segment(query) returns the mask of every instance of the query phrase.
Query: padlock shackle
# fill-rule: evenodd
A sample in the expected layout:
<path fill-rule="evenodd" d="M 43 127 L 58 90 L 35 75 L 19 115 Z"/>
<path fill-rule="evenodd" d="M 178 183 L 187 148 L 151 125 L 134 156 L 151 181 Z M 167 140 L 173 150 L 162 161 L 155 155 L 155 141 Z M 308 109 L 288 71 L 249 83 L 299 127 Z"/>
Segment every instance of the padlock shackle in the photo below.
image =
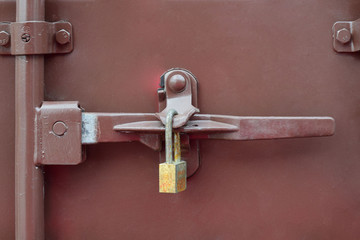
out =
<path fill-rule="evenodd" d="M 173 138 L 172 134 L 173 126 L 173 120 L 174 116 L 178 114 L 176 110 L 172 109 L 170 109 L 167 114 L 166 118 L 165 133 L 165 143 L 166 161 L 168 163 L 172 163 L 173 161 Z"/>
<path fill-rule="evenodd" d="M 181 151 L 180 136 L 180 132 L 175 132 L 174 135 L 174 162 L 180 162 L 181 160 Z"/>

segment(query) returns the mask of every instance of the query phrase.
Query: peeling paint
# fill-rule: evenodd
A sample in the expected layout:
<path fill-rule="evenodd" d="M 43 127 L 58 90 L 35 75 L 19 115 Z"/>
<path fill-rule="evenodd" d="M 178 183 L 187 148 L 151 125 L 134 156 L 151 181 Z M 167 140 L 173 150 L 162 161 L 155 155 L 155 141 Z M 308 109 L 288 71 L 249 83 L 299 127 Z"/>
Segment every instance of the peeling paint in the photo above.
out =
<path fill-rule="evenodd" d="M 92 144 L 97 143 L 97 123 L 98 125 L 97 117 L 95 114 L 87 113 L 82 113 L 82 144 Z"/>

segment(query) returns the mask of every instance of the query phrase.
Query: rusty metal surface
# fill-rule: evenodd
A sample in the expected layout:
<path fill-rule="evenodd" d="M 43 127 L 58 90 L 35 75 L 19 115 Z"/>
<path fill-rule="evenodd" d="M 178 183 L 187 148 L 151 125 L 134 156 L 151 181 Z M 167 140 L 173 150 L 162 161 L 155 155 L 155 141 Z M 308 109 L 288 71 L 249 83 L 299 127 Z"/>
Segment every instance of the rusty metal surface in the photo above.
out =
<path fill-rule="evenodd" d="M 360 126 L 359 103 L 360 75 L 359 58 L 353 54 L 337 54 L 332 48 L 331 28 L 335 21 L 359 19 L 360 5 L 359 0 L 279 1 L 164 1 L 127 0 L 123 1 L 61 1 L 49 0 L 47 4 L 47 21 L 66 19 L 72 23 L 75 31 L 75 49 L 70 55 L 46 56 L 46 100 L 78 100 L 88 112 L 154 113 L 158 77 L 169 68 L 178 67 L 190 69 L 201 82 L 198 95 L 199 107 L 203 113 L 243 116 L 333 116 L 337 122 L 336 134 L 329 138 L 255 141 L 229 141 L 205 140 L 200 143 L 202 164 L 198 172 L 188 180 L 187 190 L 175 196 L 158 194 L 158 153 L 138 143 L 111 143 L 87 146 L 87 161 L 77 166 L 45 166 L 46 235 L 48 239 L 163 239 L 174 237 L 185 239 L 359 239 L 360 162 L 359 139 Z M 97 30 L 95 35 L 89 36 L 89 28 Z"/>
<path fill-rule="evenodd" d="M 166 162 L 173 162 L 173 130 L 172 132 L 173 126 L 173 122 L 174 116 L 178 114 L 176 110 L 172 109 L 169 109 L 169 110 L 166 117 L 165 134 L 165 146 Z"/>
<path fill-rule="evenodd" d="M 37 135 L 36 138 L 36 156 L 34 160 L 36 165 L 75 165 L 83 162 L 81 138 L 82 127 L 81 123 L 82 111 L 79 106 L 79 102 L 47 102 L 45 101 L 37 111 L 36 120 L 36 125 L 35 130 Z"/>
<path fill-rule="evenodd" d="M 185 161 L 181 161 L 177 162 L 174 162 L 170 163 L 166 162 L 159 164 L 159 193 L 179 193 L 186 190 L 186 181 L 187 177 L 186 173 L 187 168 L 186 163 Z"/>
<path fill-rule="evenodd" d="M 73 49 L 72 25 L 68 22 L 62 21 L 57 22 L 31 21 L 25 21 L 27 22 L 0 23 L 0 45 L 0 54 L 7 55 L 19 55 L 42 54 L 68 53 L 72 51 Z"/>

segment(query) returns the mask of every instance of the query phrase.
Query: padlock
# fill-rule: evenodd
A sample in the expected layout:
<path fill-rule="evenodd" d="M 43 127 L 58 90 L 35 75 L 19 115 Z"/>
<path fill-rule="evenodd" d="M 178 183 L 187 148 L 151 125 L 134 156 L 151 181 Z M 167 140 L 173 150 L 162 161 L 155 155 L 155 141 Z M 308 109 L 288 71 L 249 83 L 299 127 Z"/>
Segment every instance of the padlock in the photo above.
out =
<path fill-rule="evenodd" d="M 172 127 L 173 117 L 178 113 L 172 109 L 167 113 L 165 132 L 166 162 L 159 165 L 159 193 L 177 193 L 185 190 L 187 177 L 186 171 L 187 169 L 186 162 L 181 160 L 180 132 L 176 132 L 174 135 L 174 142 L 172 134 L 173 130 Z M 173 157 L 173 147 L 174 149 L 174 157 Z"/>

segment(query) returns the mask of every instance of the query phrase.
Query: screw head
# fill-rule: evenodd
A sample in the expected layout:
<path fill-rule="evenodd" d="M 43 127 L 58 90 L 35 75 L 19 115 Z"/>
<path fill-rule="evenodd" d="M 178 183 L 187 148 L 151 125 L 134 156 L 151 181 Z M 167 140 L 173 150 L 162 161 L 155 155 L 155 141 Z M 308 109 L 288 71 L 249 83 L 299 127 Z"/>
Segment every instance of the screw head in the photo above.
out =
<path fill-rule="evenodd" d="M 352 37 L 352 36 L 349 30 L 345 28 L 338 30 L 336 34 L 336 40 L 342 43 L 342 44 L 346 44 L 350 42 Z"/>
<path fill-rule="evenodd" d="M 5 31 L 0 31 L 0 45 L 3 46 L 7 45 L 9 41 L 10 37 L 10 34 Z"/>
<path fill-rule="evenodd" d="M 170 88 L 173 92 L 180 92 L 184 90 L 186 85 L 186 81 L 185 77 L 179 74 L 176 74 L 172 76 L 171 77 L 168 84 Z"/>
<path fill-rule="evenodd" d="M 68 128 L 66 124 L 65 123 L 61 121 L 58 121 L 54 123 L 52 129 L 53 133 L 57 136 L 63 136 L 66 132 Z"/>
<path fill-rule="evenodd" d="M 22 41 L 27 43 L 28 42 L 31 40 L 31 36 L 29 34 L 25 33 L 21 36 Z"/>
<path fill-rule="evenodd" d="M 57 32 L 55 38 L 56 36 L 56 40 L 59 44 L 63 45 L 66 44 L 70 42 L 70 37 L 71 37 L 69 32 L 63 29 L 62 29 Z"/>

